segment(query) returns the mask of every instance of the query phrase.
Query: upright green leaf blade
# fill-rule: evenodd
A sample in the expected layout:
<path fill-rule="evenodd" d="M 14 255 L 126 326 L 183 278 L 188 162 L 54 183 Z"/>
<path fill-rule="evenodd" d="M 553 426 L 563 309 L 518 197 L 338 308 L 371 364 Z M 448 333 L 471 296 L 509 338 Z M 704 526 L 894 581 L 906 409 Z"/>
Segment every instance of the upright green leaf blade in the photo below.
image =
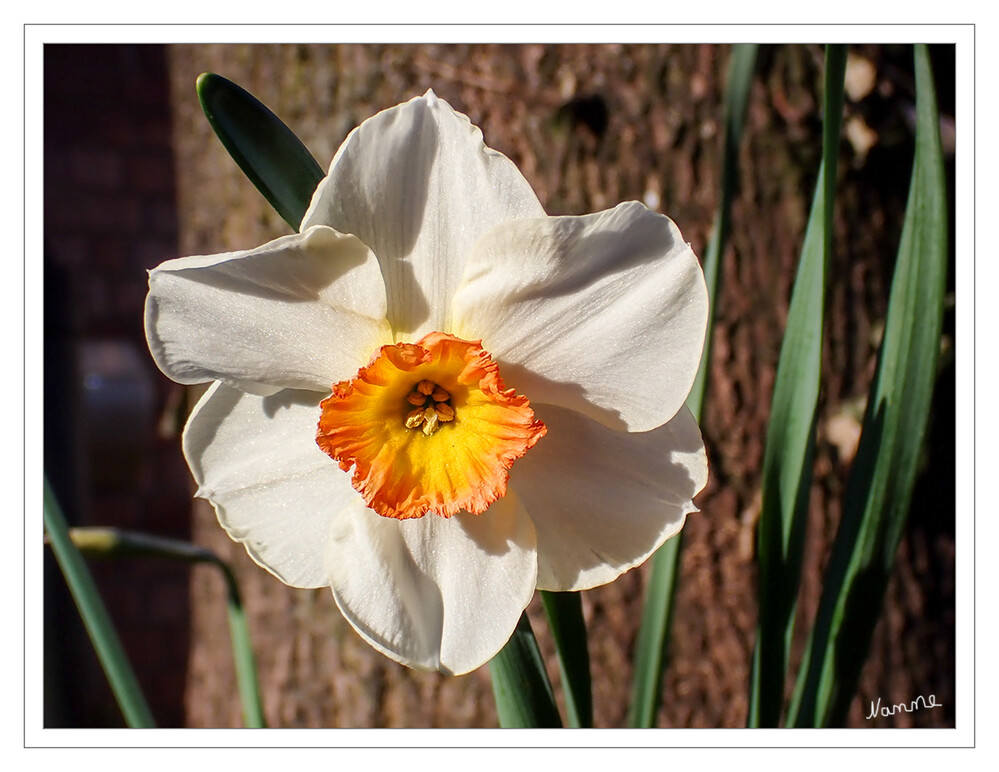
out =
<path fill-rule="evenodd" d="M 241 87 L 214 73 L 204 73 L 197 79 L 197 91 L 202 108 L 213 129 L 230 155 L 272 206 L 293 229 L 297 231 L 319 183 L 324 177 L 322 169 L 298 137 L 264 105 Z"/>
<path fill-rule="evenodd" d="M 659 702 L 666 650 L 674 606 L 683 536 L 682 531 L 662 546 L 652 558 L 650 580 L 637 640 L 631 702 L 628 717 L 628 725 L 632 727 L 653 727 Z M 731 203 L 737 184 L 738 154 L 744 119 L 758 48 L 755 44 L 733 45 L 725 99 L 725 129 L 722 167 L 721 196 L 710 243 L 702 261 L 710 308 L 713 314 L 717 292 L 720 259 L 728 235 Z M 712 326 L 709 318 L 699 369 L 686 403 L 696 420 L 700 420 L 709 367 Z"/>
<path fill-rule="evenodd" d="M 700 420 L 710 362 L 710 352 L 715 312 L 715 299 L 718 293 L 720 263 L 730 230 L 731 204 L 736 192 L 738 180 L 738 160 L 747 104 L 758 52 L 758 44 L 739 44 L 733 46 L 729 68 L 724 107 L 724 141 L 721 174 L 721 195 L 713 226 L 711 239 L 702 261 L 711 314 L 706 332 L 699 368 L 686 403 L 696 420 Z"/>
<path fill-rule="evenodd" d="M 54 555 L 61 569 L 116 699 L 128 725 L 134 728 L 153 728 L 155 723 L 130 663 L 118 637 L 91 575 L 80 553 L 71 540 L 68 527 L 57 500 L 46 479 L 44 483 L 43 516 L 44 527 Z"/>
<path fill-rule="evenodd" d="M 866 657 L 910 504 L 919 455 L 926 432 L 936 371 L 946 283 L 947 241 L 946 191 L 935 96 L 927 48 L 921 44 L 915 48 L 917 108 L 916 145 L 913 172 L 878 365 L 868 402 L 858 452 L 848 481 L 842 522 L 836 536 L 816 620 L 798 679 L 787 723 L 796 726 L 835 726 L 843 723 Z"/>
<path fill-rule="evenodd" d="M 524 613 L 507 645 L 490 661 L 489 665 L 500 726 L 504 728 L 557 728 L 562 726 L 552 688 L 528 616 Z"/>
<path fill-rule="evenodd" d="M 542 591 L 541 596 L 558 653 L 569 726 L 575 728 L 591 728 L 593 720 L 591 682 L 587 637 L 579 592 L 552 592 Z"/>
<path fill-rule="evenodd" d="M 245 727 L 250 728 L 263 728 L 267 726 L 264 714 L 255 657 L 252 647 L 248 624 L 237 581 L 230 567 L 219 559 L 216 564 L 222 572 L 227 586 L 227 614 L 235 672 L 243 711 Z"/>
<path fill-rule="evenodd" d="M 666 662 L 666 651 L 675 603 L 675 596 L 678 579 L 683 533 L 682 531 L 667 541 L 652 558 L 649 584 L 636 644 L 631 702 L 628 715 L 628 726 L 635 728 L 650 728 L 654 726 L 660 699 L 663 674 Z"/>
<path fill-rule="evenodd" d="M 812 471 L 820 377 L 826 276 L 831 248 L 833 201 L 843 99 L 846 46 L 839 45 L 826 48 L 823 147 L 822 160 L 794 287 L 777 368 L 763 464 L 762 500 L 758 536 L 758 590 L 759 612 L 751 676 L 748 725 L 777 727 L 782 709 L 788 654 L 794 619 L 808 511 Z"/>

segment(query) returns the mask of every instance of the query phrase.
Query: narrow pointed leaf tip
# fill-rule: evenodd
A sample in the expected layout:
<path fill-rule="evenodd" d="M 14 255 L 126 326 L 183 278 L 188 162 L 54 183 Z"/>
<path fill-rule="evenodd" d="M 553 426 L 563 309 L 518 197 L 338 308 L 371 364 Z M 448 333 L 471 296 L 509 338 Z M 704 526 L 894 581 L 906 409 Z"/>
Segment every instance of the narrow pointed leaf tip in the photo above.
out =
<path fill-rule="evenodd" d="M 325 175 L 321 167 L 298 137 L 272 112 L 251 94 L 227 79 L 212 73 L 203 73 L 197 78 L 196 88 L 201 106 L 212 128 L 228 152 L 266 199 L 291 227 L 297 231 L 319 183 Z"/>

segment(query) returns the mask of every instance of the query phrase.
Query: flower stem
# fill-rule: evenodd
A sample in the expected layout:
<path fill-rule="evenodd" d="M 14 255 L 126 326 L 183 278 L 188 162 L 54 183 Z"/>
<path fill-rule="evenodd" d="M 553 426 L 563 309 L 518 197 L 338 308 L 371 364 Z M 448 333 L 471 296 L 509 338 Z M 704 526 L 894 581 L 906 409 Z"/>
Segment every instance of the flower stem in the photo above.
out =
<path fill-rule="evenodd" d="M 96 585 L 81 554 L 71 540 L 68 526 L 54 493 L 45 478 L 43 505 L 43 522 L 53 553 L 66 581 L 125 720 L 130 728 L 155 728 L 154 720 L 123 647 L 98 592 Z"/>
<path fill-rule="evenodd" d="M 562 727 L 561 721 L 550 682 L 529 619 L 524 612 L 511 638 L 506 645 L 489 663 L 500 726 L 506 728 Z"/>
<path fill-rule="evenodd" d="M 569 724 L 572 728 L 591 728 L 593 720 L 591 681 L 586 630 L 582 612 L 581 596 L 579 592 L 551 592 L 541 591 L 541 596 L 558 654 Z"/>
<path fill-rule="evenodd" d="M 89 527 L 68 529 L 70 543 L 83 554 L 103 558 L 137 557 L 153 555 L 183 562 L 212 564 L 221 571 L 227 590 L 227 612 L 236 678 L 243 710 L 245 726 L 249 728 L 266 727 L 255 661 L 237 580 L 229 566 L 210 550 L 184 541 L 111 528 Z"/>

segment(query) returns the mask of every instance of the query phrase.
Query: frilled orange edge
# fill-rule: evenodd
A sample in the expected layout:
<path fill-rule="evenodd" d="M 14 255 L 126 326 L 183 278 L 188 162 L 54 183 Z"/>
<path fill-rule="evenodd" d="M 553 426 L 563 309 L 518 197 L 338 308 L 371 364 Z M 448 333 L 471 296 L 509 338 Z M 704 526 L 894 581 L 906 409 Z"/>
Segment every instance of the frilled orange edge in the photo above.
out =
<path fill-rule="evenodd" d="M 361 368 L 355 378 L 333 385 L 332 395 L 323 401 L 316 443 L 347 472 L 353 467 L 352 484 L 370 507 L 383 516 L 409 520 L 432 512 L 447 518 L 461 511 L 480 514 L 505 493 L 510 467 L 547 432 L 544 424 L 536 419 L 527 398 L 504 386 L 496 364 L 478 341 L 468 341 L 435 331 L 414 344 L 403 343 L 381 347 L 367 367 Z"/>

